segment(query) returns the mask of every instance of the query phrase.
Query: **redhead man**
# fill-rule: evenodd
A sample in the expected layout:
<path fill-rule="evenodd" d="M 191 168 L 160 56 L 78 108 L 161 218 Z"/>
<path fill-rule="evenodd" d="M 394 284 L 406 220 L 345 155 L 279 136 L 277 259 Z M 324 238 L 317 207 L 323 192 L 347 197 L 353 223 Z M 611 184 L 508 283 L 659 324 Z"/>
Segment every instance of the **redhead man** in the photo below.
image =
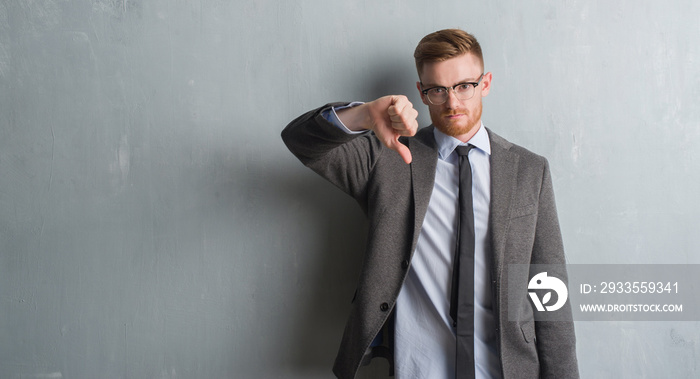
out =
<path fill-rule="evenodd" d="M 423 102 L 428 108 L 432 125 L 418 130 L 416 109 L 404 95 L 386 96 L 367 103 L 332 103 L 311 111 L 292 121 L 281 134 L 290 151 L 309 167 L 356 199 L 366 214 L 370 225 L 364 264 L 333 372 L 340 378 L 354 378 L 359 367 L 377 356 L 385 357 L 398 378 L 578 378 L 573 321 L 535 321 L 533 306 L 523 297 L 518 304 L 524 311 L 508 318 L 508 286 L 528 286 L 527 274 L 509 283 L 506 269 L 511 264 L 565 264 L 565 259 L 547 160 L 498 136 L 482 123 L 482 100 L 491 90 L 493 73 L 485 71 L 481 48 L 474 36 L 456 28 L 431 33 L 421 40 L 414 53 L 419 81 L 415 84 Z"/>

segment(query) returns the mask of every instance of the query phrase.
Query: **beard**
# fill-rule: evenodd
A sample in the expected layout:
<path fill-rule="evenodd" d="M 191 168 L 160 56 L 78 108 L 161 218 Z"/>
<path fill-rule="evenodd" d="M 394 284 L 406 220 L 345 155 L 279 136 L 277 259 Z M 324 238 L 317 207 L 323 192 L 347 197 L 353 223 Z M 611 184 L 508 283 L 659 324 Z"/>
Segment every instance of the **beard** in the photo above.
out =
<path fill-rule="evenodd" d="M 480 103 L 470 111 L 465 108 L 445 110 L 430 110 L 430 115 L 432 123 L 438 130 L 447 135 L 454 137 L 465 135 L 479 127 L 482 111 L 482 104 Z M 450 120 L 445 117 L 458 114 L 464 115 L 465 116 L 457 120 Z"/>

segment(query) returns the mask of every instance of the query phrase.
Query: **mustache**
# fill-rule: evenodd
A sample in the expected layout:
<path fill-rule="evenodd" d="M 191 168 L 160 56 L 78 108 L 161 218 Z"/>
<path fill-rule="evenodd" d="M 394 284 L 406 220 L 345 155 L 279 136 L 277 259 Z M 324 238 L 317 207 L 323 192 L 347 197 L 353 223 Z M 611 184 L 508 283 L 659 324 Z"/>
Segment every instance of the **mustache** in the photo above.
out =
<path fill-rule="evenodd" d="M 469 112 L 465 109 L 452 109 L 454 110 L 449 110 L 441 112 L 441 117 L 453 116 L 455 115 L 462 114 L 467 115 L 468 113 Z"/>

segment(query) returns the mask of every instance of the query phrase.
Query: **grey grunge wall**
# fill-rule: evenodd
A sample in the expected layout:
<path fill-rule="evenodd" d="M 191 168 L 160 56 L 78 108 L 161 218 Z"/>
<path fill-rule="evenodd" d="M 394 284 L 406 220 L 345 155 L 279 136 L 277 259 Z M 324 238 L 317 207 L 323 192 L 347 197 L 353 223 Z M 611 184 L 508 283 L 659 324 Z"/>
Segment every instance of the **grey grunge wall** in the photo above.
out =
<path fill-rule="evenodd" d="M 570 263 L 700 264 L 700 56 L 700 3 L 689 0 L 627 2 L 589 1 L 407 1 L 33 0 L 0 0 L 0 378 L 328 378 L 361 263 L 366 223 L 353 202 L 296 161 L 283 145 L 278 133 L 294 116 L 330 101 L 365 100 L 392 93 L 407 94 L 419 111 L 421 125 L 429 124 L 428 112 L 418 99 L 412 53 L 421 36 L 436 30 L 456 26 L 475 34 L 483 46 L 487 70 L 493 72 L 493 89 L 485 100 L 483 120 L 494 132 L 549 158 L 567 255 Z M 700 323 L 692 322 L 576 322 L 580 371 L 584 378 L 689 378 L 698 376 Z M 385 378 L 386 364 L 378 361 L 360 371 L 363 378 Z"/>

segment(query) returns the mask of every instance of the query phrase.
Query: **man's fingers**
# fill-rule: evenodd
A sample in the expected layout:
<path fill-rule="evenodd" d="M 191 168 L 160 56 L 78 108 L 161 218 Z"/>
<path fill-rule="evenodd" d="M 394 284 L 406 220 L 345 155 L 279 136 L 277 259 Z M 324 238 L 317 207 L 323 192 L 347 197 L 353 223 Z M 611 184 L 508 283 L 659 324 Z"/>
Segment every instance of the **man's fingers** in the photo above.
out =
<path fill-rule="evenodd" d="M 418 112 L 413 107 L 410 101 L 405 96 L 392 96 L 392 105 L 387 110 L 391 123 L 391 127 L 399 134 L 405 136 L 412 136 L 416 133 L 418 125 L 417 122 L 417 118 Z"/>
<path fill-rule="evenodd" d="M 416 133 L 418 128 L 418 124 L 417 119 L 418 113 L 415 109 L 411 108 L 402 113 L 396 121 L 392 119 L 392 127 L 396 130 L 402 135 L 407 136 L 412 136 Z"/>
<path fill-rule="evenodd" d="M 391 104 L 387 110 L 389 115 L 392 120 L 408 116 L 415 110 L 411 102 L 404 96 L 391 96 Z"/>
<path fill-rule="evenodd" d="M 386 147 L 397 152 L 407 164 L 412 162 L 412 156 L 409 149 L 404 145 L 398 141 L 399 137 L 404 136 L 412 136 L 416 134 L 418 127 L 417 117 L 418 113 L 406 96 L 398 95 L 381 97 L 380 98 L 367 104 L 371 124 L 370 128 Z"/>
<path fill-rule="evenodd" d="M 413 106 L 406 96 L 402 95 L 395 95 L 391 96 L 391 105 L 395 107 L 398 111 L 400 111 L 407 107 L 408 107 L 412 108 Z"/>

